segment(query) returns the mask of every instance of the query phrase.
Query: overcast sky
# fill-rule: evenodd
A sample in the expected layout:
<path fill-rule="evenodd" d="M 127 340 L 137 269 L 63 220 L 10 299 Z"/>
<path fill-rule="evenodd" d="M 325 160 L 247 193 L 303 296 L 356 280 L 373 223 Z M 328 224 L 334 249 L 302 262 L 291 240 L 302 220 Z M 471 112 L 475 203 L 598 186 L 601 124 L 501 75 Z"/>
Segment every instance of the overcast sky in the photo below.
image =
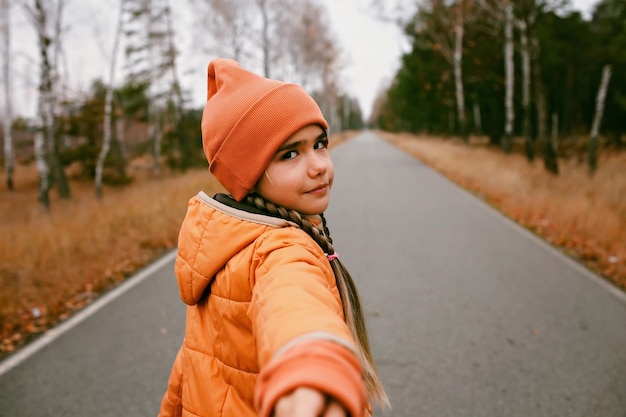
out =
<path fill-rule="evenodd" d="M 399 30 L 394 25 L 382 22 L 371 15 L 366 6 L 372 0 L 320 0 L 327 8 L 332 24 L 331 30 L 335 32 L 345 54 L 344 58 L 347 64 L 342 75 L 343 90 L 358 99 L 365 116 L 369 115 L 373 101 L 377 93 L 393 76 L 398 67 L 404 40 Z M 68 12 L 72 8 L 72 17 L 65 17 L 71 32 L 67 35 L 65 48 L 68 61 L 62 64 L 68 69 L 68 75 L 74 91 L 87 91 L 93 80 L 97 78 L 106 79 L 108 72 L 107 60 L 110 52 L 117 11 L 117 2 L 98 0 L 69 0 L 67 7 Z M 36 107 L 38 70 L 35 47 L 36 43 L 32 29 L 21 15 L 21 11 L 14 8 L 12 44 L 12 57 L 14 114 L 33 116 Z M 206 67 L 210 59 L 199 45 L 201 41 L 193 38 L 192 30 L 177 35 L 177 44 L 181 51 L 179 66 L 184 87 L 193 91 L 194 106 L 202 106 L 206 96 Z M 573 0 L 574 7 L 588 15 L 598 0 Z M 175 18 L 183 19 L 183 7 L 174 7 Z M 187 7 L 188 2 L 179 0 L 176 4 Z"/>

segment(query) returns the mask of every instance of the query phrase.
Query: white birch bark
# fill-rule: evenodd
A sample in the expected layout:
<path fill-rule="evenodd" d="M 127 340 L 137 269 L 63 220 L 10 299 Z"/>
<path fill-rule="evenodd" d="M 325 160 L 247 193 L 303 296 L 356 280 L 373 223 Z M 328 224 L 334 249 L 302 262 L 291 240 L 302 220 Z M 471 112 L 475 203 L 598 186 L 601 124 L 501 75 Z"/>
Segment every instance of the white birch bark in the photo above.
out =
<path fill-rule="evenodd" d="M 2 57 L 4 62 L 3 69 L 5 109 L 3 116 L 4 152 L 7 188 L 13 191 L 13 175 L 15 162 L 12 133 L 12 95 L 11 72 L 10 64 L 11 60 L 10 41 L 10 4 L 9 0 L 1 0 L 0 7 L 2 14 L 2 21 L 3 51 Z"/>
<path fill-rule="evenodd" d="M 62 18 L 64 4 L 64 0 L 58 0 L 56 13 L 55 16 L 53 36 L 53 44 L 54 46 L 52 62 L 52 88 L 54 97 L 59 98 L 51 101 L 50 105 L 53 106 L 52 113 L 59 116 L 60 110 L 60 102 L 62 95 L 61 80 L 59 68 L 59 62 L 62 53 L 61 46 Z"/>
<path fill-rule="evenodd" d="M 261 14 L 262 19 L 261 34 L 261 44 L 264 76 L 271 79 L 271 60 L 270 31 L 269 4 L 268 0 L 256 0 L 257 5 Z"/>
<path fill-rule="evenodd" d="M 454 62 L 454 71 L 457 109 L 459 125 L 464 141 L 467 142 L 466 120 L 465 115 L 464 90 L 462 78 L 462 50 L 464 31 L 464 19 L 463 0 L 458 0 L 457 5 L 457 13 L 455 27 L 455 39 L 454 54 L 453 58 Z"/>
<path fill-rule="evenodd" d="M 35 31 L 38 44 L 40 60 L 39 65 L 40 74 L 39 89 L 38 119 L 40 123 L 38 128 L 43 135 L 43 149 L 45 161 L 41 161 L 37 165 L 41 167 L 43 162 L 47 164 L 47 173 L 48 177 L 40 189 L 40 202 L 46 206 L 50 203 L 47 194 L 52 184 L 56 185 L 60 197 L 66 199 L 70 197 L 70 191 L 69 184 L 59 157 L 60 137 L 58 133 L 56 112 L 58 107 L 57 90 L 58 78 L 55 63 L 60 53 L 61 49 L 59 45 L 61 41 L 61 16 L 64 4 L 64 0 L 58 0 L 54 9 L 54 2 L 45 2 L 41 0 L 35 0 L 32 6 L 25 2 L 20 3 L 24 9 Z M 45 172 L 40 172 L 42 178 Z M 50 49 L 54 47 L 51 53 Z"/>
<path fill-rule="evenodd" d="M 46 160 L 46 140 L 43 129 L 41 128 L 34 134 L 34 154 L 39 177 L 39 191 L 38 200 L 41 205 L 45 207 L 49 207 L 49 191 L 50 187 L 49 180 L 49 171 L 48 164 Z M 40 126 L 44 126 L 45 122 L 43 119 L 44 110 L 43 109 L 43 100 L 40 96 L 39 101 L 39 119 Z"/>
<path fill-rule="evenodd" d="M 63 25 L 62 20 L 65 4 L 65 0 L 57 0 L 57 8 L 54 17 L 55 19 L 53 44 L 54 44 L 52 72 L 53 80 L 53 91 L 52 95 L 53 101 L 49 104 L 53 107 L 52 112 L 55 116 L 55 126 L 57 119 L 62 116 L 63 110 L 61 104 L 65 97 L 65 89 L 61 74 L 59 61 L 61 60 L 63 54 L 62 43 L 62 31 Z M 71 143 L 71 140 L 65 132 L 62 131 L 55 134 L 54 139 L 55 154 L 59 152 L 63 147 Z M 59 186 L 67 189 L 61 193 L 69 197 L 69 187 L 65 178 L 59 180 Z"/>
<path fill-rule="evenodd" d="M 112 51 L 111 54 L 109 72 L 109 80 L 105 96 L 104 111 L 103 132 L 102 147 L 97 160 L 95 174 L 95 189 L 97 197 L 102 198 L 102 189 L 103 167 L 111 145 L 111 128 L 113 93 L 115 78 L 115 71 L 117 63 L 118 50 L 123 27 L 124 7 L 125 3 L 124 0 L 120 0 L 119 5 L 118 18 Z"/>
<path fill-rule="evenodd" d="M 595 113 L 592 125 L 589 143 L 588 163 L 589 173 L 593 174 L 597 168 L 597 158 L 598 138 L 600 131 L 600 127 L 603 115 L 606 95 L 612 72 L 612 67 L 609 65 L 604 65 L 602 72 L 602 77 L 596 99 Z"/>
<path fill-rule="evenodd" d="M 534 160 L 534 148 L 531 134 L 530 117 L 530 100 L 531 78 L 531 63 L 527 27 L 528 26 L 524 20 L 519 20 L 517 23 L 520 33 L 520 43 L 522 58 L 522 105 L 524 114 L 523 125 L 523 132 L 525 143 L 525 150 L 527 158 L 530 160 Z"/>
<path fill-rule="evenodd" d="M 35 30 L 37 38 L 40 58 L 39 69 L 40 73 L 38 107 L 37 121 L 39 125 L 34 140 L 34 150 L 40 182 L 38 200 L 43 207 L 49 208 L 50 172 L 50 166 L 48 160 L 53 149 L 52 142 L 53 128 L 52 123 L 53 115 L 52 72 L 48 49 L 51 42 L 51 39 L 47 32 L 47 14 L 40 0 L 35 0 L 33 8 L 25 3 L 21 3 Z"/>
<path fill-rule="evenodd" d="M 510 1 L 505 6 L 505 44 L 504 48 L 505 64 L 505 77 L 506 81 L 505 92 L 505 151 L 511 152 L 514 121 L 514 50 L 513 27 L 514 19 L 513 10 L 514 6 Z"/>
<path fill-rule="evenodd" d="M 609 65 L 604 65 L 602 72 L 602 76 L 599 90 L 596 99 L 595 113 L 592 125 L 591 133 L 591 137 L 597 139 L 598 136 L 603 115 L 605 101 L 609 83 L 612 73 L 612 67 Z"/>

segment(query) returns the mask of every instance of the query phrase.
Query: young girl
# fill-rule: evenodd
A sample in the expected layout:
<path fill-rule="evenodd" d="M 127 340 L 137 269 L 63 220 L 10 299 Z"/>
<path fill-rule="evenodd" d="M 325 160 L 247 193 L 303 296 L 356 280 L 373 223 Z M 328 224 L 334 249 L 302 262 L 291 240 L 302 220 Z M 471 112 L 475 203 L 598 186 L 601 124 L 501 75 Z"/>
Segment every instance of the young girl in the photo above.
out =
<path fill-rule="evenodd" d="M 315 101 L 299 86 L 261 77 L 243 69 L 234 60 L 216 59 L 208 67 L 208 97 L 201 121 L 203 147 L 212 173 L 230 194 L 218 194 L 212 198 L 201 192 L 191 200 L 180 231 L 175 271 L 182 299 L 188 306 L 184 341 L 173 364 L 167 391 L 162 400 L 160 416 L 248 417 L 343 416 L 362 417 L 371 412 L 370 404 L 389 405 L 373 360 L 356 287 L 334 250 L 323 213 L 328 205 L 335 172 L 328 151 L 327 123 Z"/>

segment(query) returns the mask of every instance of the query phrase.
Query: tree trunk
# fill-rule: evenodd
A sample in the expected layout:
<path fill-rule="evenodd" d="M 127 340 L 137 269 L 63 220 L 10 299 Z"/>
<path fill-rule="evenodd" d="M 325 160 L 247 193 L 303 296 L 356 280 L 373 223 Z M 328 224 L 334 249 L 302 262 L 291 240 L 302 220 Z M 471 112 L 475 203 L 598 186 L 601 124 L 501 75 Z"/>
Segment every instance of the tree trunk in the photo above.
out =
<path fill-rule="evenodd" d="M 547 106 L 541 71 L 540 56 L 540 47 L 538 38 L 536 33 L 536 29 L 533 24 L 531 41 L 532 45 L 533 69 L 533 73 L 535 92 L 535 98 L 537 117 L 537 130 L 538 140 L 542 148 L 543 159 L 545 168 L 551 173 L 558 174 L 558 163 L 556 150 L 547 134 Z"/>
<path fill-rule="evenodd" d="M 265 77 L 269 78 L 271 77 L 270 70 L 271 59 L 270 54 L 270 47 L 269 26 L 270 24 L 268 7 L 267 0 L 257 0 L 257 4 L 260 10 L 262 19 L 261 35 L 262 45 L 262 54 L 264 74 Z"/>
<path fill-rule="evenodd" d="M 7 189 L 11 191 L 14 189 L 13 176 L 15 161 L 12 133 L 12 94 L 11 73 L 10 64 L 11 60 L 10 51 L 10 4 L 9 0 L 2 0 L 0 4 L 0 10 L 2 13 L 2 32 L 4 40 L 3 61 L 4 59 L 3 72 L 5 95 L 5 110 L 3 119 L 4 149 L 5 164 Z"/>
<path fill-rule="evenodd" d="M 558 153 L 558 148 L 559 126 L 559 117 L 558 113 L 554 112 L 553 111 L 552 118 L 552 123 L 551 136 L 552 148 L 556 150 Z"/>
<path fill-rule="evenodd" d="M 126 151 L 125 147 L 124 126 L 124 117 L 122 111 L 118 111 L 115 122 L 115 131 L 116 129 L 115 139 L 117 143 L 118 159 L 116 166 L 117 166 L 118 177 L 120 178 L 127 179 L 128 178 L 126 170 Z"/>
<path fill-rule="evenodd" d="M 47 163 L 46 170 L 47 179 L 45 185 L 40 188 L 46 195 L 40 197 L 40 202 L 46 206 L 50 203 L 47 194 L 51 185 L 55 184 L 61 198 L 66 199 L 70 197 L 69 184 L 59 158 L 60 133 L 56 125 L 56 111 L 57 107 L 55 93 L 55 70 L 50 60 L 49 49 L 54 42 L 60 42 L 60 24 L 54 25 L 56 35 L 52 39 L 47 32 L 48 13 L 45 9 L 41 0 L 35 0 L 34 9 L 25 6 L 37 34 L 40 58 L 39 112 L 40 130 L 43 136 L 43 148 L 35 152 L 43 152 Z M 60 0 L 57 10 L 57 20 L 60 20 L 63 4 Z M 40 176 L 44 174 L 40 170 Z M 60 49 L 56 48 L 57 54 Z"/>
<path fill-rule="evenodd" d="M 514 56 L 513 21 L 514 17 L 513 12 L 513 3 L 507 3 L 505 7 L 505 14 L 506 18 L 505 25 L 505 44 L 504 48 L 506 88 L 505 93 L 505 128 L 503 146 L 504 152 L 509 153 L 512 151 L 513 137 L 514 115 Z"/>
<path fill-rule="evenodd" d="M 161 161 L 161 141 L 162 143 L 161 131 L 158 126 L 160 119 L 160 113 L 162 110 L 159 105 L 161 103 L 162 79 L 161 74 L 157 73 L 150 78 L 151 101 L 148 104 L 147 114 L 148 126 L 148 135 L 153 144 L 153 171 L 156 175 L 160 175 L 161 169 L 160 163 Z M 154 7 L 152 0 L 148 0 L 148 6 L 150 9 L 146 11 L 148 22 L 148 68 L 156 68 L 155 62 L 159 62 L 160 57 L 156 56 L 158 49 L 157 41 L 152 38 L 151 34 L 158 31 L 158 24 L 154 14 L 160 11 Z"/>
<path fill-rule="evenodd" d="M 46 160 L 45 143 L 45 134 L 40 130 L 35 133 L 34 140 L 34 153 L 39 176 L 39 184 L 38 201 L 44 208 L 48 209 L 50 205 L 49 196 L 50 185 L 49 182 L 49 173 L 48 164 Z M 43 120 L 39 124 L 44 125 Z"/>
<path fill-rule="evenodd" d="M 533 136 L 531 130 L 530 96 L 531 78 L 531 64 L 528 37 L 528 26 L 525 21 L 521 20 L 518 23 L 520 31 L 520 42 L 522 57 L 522 104 L 524 116 L 523 123 L 523 132 L 525 147 L 525 153 L 528 160 L 533 161 L 535 156 Z"/>
<path fill-rule="evenodd" d="M 474 122 L 476 130 L 476 134 L 481 137 L 483 133 L 482 128 L 482 120 L 480 106 L 480 105 L 477 99 L 473 104 L 473 110 Z"/>
<path fill-rule="evenodd" d="M 589 174 L 593 175 L 597 168 L 597 159 L 598 137 L 603 114 L 606 95 L 612 71 L 612 67 L 609 65 L 604 65 L 602 72 L 602 76 L 600 86 L 597 94 L 596 101 L 595 115 L 593 121 L 589 143 L 588 150 L 588 166 Z"/>
<path fill-rule="evenodd" d="M 125 123 L 123 114 L 120 111 L 115 122 L 116 132 L 116 139 L 118 143 L 120 154 L 121 159 L 126 162 L 125 134 L 124 136 L 125 130 Z"/>
<path fill-rule="evenodd" d="M 343 94 L 342 101 L 342 116 L 341 131 L 347 130 L 351 128 L 350 124 L 351 108 L 351 103 L 347 96 Z"/>
<path fill-rule="evenodd" d="M 159 118 L 152 112 L 149 118 L 149 125 L 148 130 L 149 134 L 152 139 L 153 143 L 153 155 L 154 161 L 153 170 L 156 175 L 161 175 L 161 161 L 162 139 L 162 131 Z"/>
<path fill-rule="evenodd" d="M 51 172 L 60 198 L 65 199 L 69 199 L 71 195 L 69 183 L 60 159 L 60 154 L 62 137 L 62 133 L 58 122 L 58 118 L 60 114 L 60 102 L 62 95 L 60 89 L 60 84 L 59 67 L 58 63 L 61 52 L 61 39 L 62 17 L 64 5 L 64 0 L 58 0 L 54 28 L 54 37 L 52 40 L 54 47 L 53 64 L 50 70 L 50 76 L 51 82 L 48 96 L 49 100 L 48 104 L 49 108 L 51 132 L 50 152 L 49 153 Z"/>
<path fill-rule="evenodd" d="M 38 109 L 38 116 L 39 124 L 38 131 L 35 136 L 34 147 L 38 170 L 40 179 L 39 196 L 39 201 L 42 206 L 49 208 L 50 203 L 49 196 L 51 171 L 50 168 L 50 152 L 53 147 L 52 107 L 50 104 L 52 93 L 52 78 L 48 50 L 51 40 L 46 32 L 46 21 L 47 17 L 40 1 L 35 0 L 35 9 L 32 13 L 33 20 L 37 33 L 40 58 L 40 75 Z"/>
<path fill-rule="evenodd" d="M 464 90 L 462 78 L 462 51 L 464 31 L 464 19 L 463 0 L 458 0 L 457 5 L 457 12 L 455 28 L 454 66 L 454 71 L 457 109 L 460 133 L 465 143 L 468 143 L 468 135 L 466 125 L 464 94 Z"/>
<path fill-rule="evenodd" d="M 178 123 L 184 110 L 184 102 L 180 83 L 177 71 L 177 65 L 176 61 L 177 53 L 174 43 L 174 30 L 172 21 L 171 10 L 169 3 L 169 0 L 166 0 L 166 20 L 168 44 L 169 59 L 168 62 L 171 73 L 173 84 L 173 92 L 176 105 L 176 110 L 174 124 Z"/>
<path fill-rule="evenodd" d="M 123 27 L 124 5 L 124 0 L 120 0 L 119 5 L 118 18 L 116 31 L 110 60 L 109 75 L 109 83 L 108 83 L 105 97 L 104 110 L 103 132 L 102 147 L 98 157 L 95 172 L 95 191 L 98 198 L 102 198 L 102 181 L 104 164 L 111 145 L 111 123 L 112 115 L 113 87 L 115 80 L 115 71 L 117 59 L 119 43 Z"/>

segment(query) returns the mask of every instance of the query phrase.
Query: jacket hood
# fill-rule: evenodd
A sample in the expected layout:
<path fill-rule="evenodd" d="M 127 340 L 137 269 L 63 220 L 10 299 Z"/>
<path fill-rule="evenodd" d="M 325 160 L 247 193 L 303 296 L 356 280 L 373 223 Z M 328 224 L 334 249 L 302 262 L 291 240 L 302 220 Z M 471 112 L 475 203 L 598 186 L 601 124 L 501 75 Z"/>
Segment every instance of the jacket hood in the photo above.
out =
<path fill-rule="evenodd" d="M 283 219 L 242 210 L 235 200 L 222 195 L 221 198 L 213 199 L 202 191 L 189 201 L 186 215 L 181 226 L 178 242 L 178 251 L 175 268 L 181 298 L 187 305 L 195 305 L 202 297 L 217 272 L 222 269 L 231 258 L 252 243 L 269 228 L 277 228 L 297 225 Z"/>

